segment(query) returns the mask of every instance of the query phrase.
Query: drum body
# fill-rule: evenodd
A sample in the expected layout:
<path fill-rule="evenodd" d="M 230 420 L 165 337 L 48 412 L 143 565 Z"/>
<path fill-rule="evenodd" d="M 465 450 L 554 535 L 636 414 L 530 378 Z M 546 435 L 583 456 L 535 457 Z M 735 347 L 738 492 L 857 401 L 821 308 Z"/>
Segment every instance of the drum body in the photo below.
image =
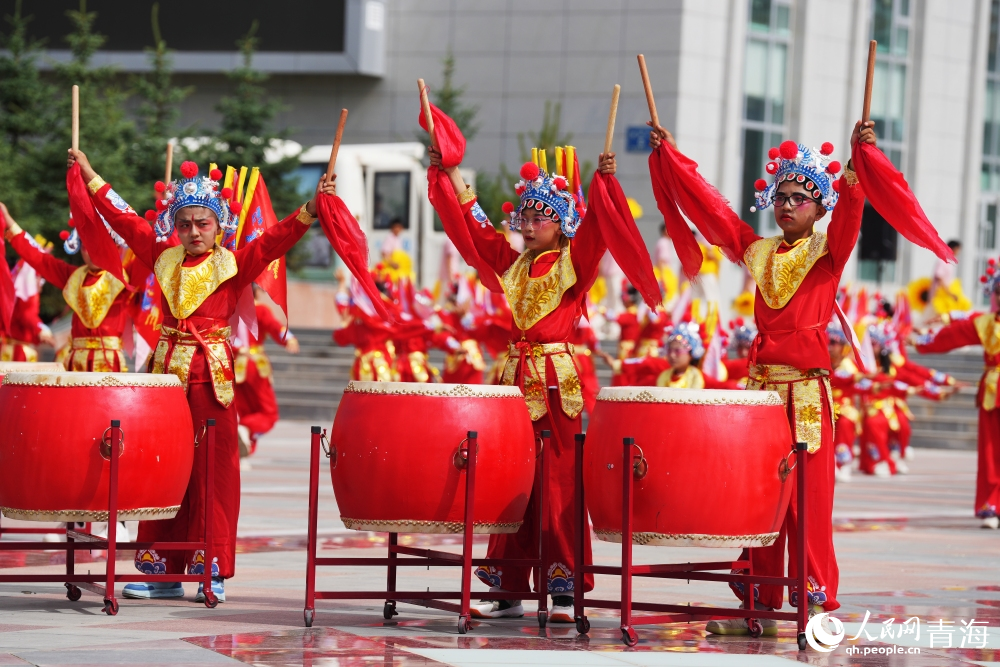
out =
<path fill-rule="evenodd" d="M 496 386 L 352 381 L 345 391 L 337 411 L 330 440 L 332 482 L 342 520 L 348 528 L 371 531 L 413 533 L 462 533 L 467 476 L 456 456 L 469 430 L 479 433 L 475 483 L 474 528 L 476 533 L 514 533 L 521 525 L 533 484 L 536 454 L 532 426 L 523 395 L 517 387 Z"/>
<path fill-rule="evenodd" d="M 110 467 L 108 446 L 102 456 L 102 437 L 110 435 L 110 420 L 119 419 L 123 437 L 119 461 L 118 490 L 119 521 L 174 518 L 188 487 L 194 454 L 192 423 L 185 393 L 176 375 L 120 373 L 7 373 L 0 388 L 0 508 L 5 516 L 15 519 L 45 521 L 107 521 Z"/>
<path fill-rule="evenodd" d="M 675 546 L 740 547 L 767 546 L 774 541 L 784 520 L 794 484 L 794 475 L 782 475 L 779 469 L 791 450 L 791 433 L 781 398 L 775 392 L 679 389 L 644 387 L 603 387 L 587 432 L 584 462 L 584 489 L 597 538 L 620 543 L 622 531 L 623 438 L 635 437 L 634 456 L 643 455 L 645 470 L 633 475 L 633 543 Z M 793 454 L 784 465 L 795 466 Z"/>
<path fill-rule="evenodd" d="M 49 373 L 58 373 L 65 372 L 65 367 L 61 364 L 57 362 L 30 362 L 0 361 L 0 382 L 8 372 L 25 372 L 36 373 L 40 372 Z"/>

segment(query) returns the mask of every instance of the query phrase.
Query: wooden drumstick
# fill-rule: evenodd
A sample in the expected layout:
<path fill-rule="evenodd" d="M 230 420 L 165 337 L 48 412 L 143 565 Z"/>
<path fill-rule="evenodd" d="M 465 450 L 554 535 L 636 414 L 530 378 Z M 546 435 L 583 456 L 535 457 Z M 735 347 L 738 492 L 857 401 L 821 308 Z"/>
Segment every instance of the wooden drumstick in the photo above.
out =
<path fill-rule="evenodd" d="M 331 182 L 333 179 L 335 165 L 337 158 L 348 113 L 348 109 L 342 108 L 340 115 L 330 156 L 326 173 L 327 177 L 327 183 Z"/>
<path fill-rule="evenodd" d="M 604 146 L 604 155 L 607 156 L 611 151 L 620 92 L 621 86 L 617 84 L 614 87 L 610 107 Z"/>
<path fill-rule="evenodd" d="M 877 42 L 876 40 L 871 40 L 869 46 L 865 89 L 863 107 L 862 120 L 864 124 L 870 120 L 870 113 L 875 66 Z"/>
<path fill-rule="evenodd" d="M 650 120 L 652 121 L 654 128 L 659 127 L 659 121 L 652 89 L 649 78 L 644 56 L 643 54 L 639 54 L 637 57 L 646 97 L 650 115 Z"/>
<path fill-rule="evenodd" d="M 417 80 L 420 93 L 421 105 L 424 115 L 428 133 L 430 135 L 431 143 L 434 147 L 438 146 L 435 136 L 433 118 L 428 97 L 427 90 L 423 78 Z"/>
<path fill-rule="evenodd" d="M 71 104 L 72 110 L 71 123 L 71 146 L 74 152 L 79 150 L 79 85 L 72 85 Z"/>
<path fill-rule="evenodd" d="M 171 182 L 173 154 L 173 143 L 168 141 L 166 150 L 165 178 L 164 183 L 168 183 Z"/>

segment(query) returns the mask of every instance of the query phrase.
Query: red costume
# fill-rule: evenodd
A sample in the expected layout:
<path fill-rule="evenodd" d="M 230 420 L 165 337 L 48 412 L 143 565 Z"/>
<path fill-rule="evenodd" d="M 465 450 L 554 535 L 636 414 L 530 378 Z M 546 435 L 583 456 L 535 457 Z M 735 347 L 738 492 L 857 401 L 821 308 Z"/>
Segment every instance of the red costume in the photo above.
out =
<path fill-rule="evenodd" d="M 249 339 L 246 344 L 236 349 L 234 364 L 235 396 L 239 424 L 246 427 L 251 435 L 251 441 L 254 448 L 257 437 L 270 431 L 279 419 L 279 410 L 273 386 L 273 375 L 270 361 L 264 350 L 264 342 L 267 336 L 285 347 L 293 337 L 278 320 L 269 306 L 262 303 L 255 303 L 258 332 L 255 338 L 251 332 L 247 332 Z"/>
<path fill-rule="evenodd" d="M 236 409 L 232 409 L 234 398 L 230 325 L 239 296 L 272 261 L 282 257 L 305 233 L 315 219 L 304 206 L 252 242 L 234 252 L 219 246 L 197 256 L 188 255 L 173 236 L 162 237 L 98 176 L 89 185 L 93 206 L 127 243 L 139 261 L 154 272 L 162 289 L 161 306 L 163 317 L 161 336 L 149 364 L 152 372 L 177 374 L 186 389 L 196 437 L 208 419 L 216 419 L 215 507 L 213 533 L 216 562 L 212 564 L 213 575 L 232 578 L 235 568 L 235 553 L 240 494 Z M 175 519 L 139 523 L 139 541 L 194 541 L 202 539 L 204 508 L 204 474 L 202 458 L 196 456 L 188 492 Z M 164 552 L 144 554 L 168 573 L 198 572 L 203 566 L 203 553 Z M 191 185 L 206 200 L 214 195 L 201 193 L 208 189 L 207 179 L 196 179 L 197 167 L 188 162 L 180 169 L 187 179 L 178 184 L 175 198 L 183 198 Z M 144 553 L 136 556 L 137 567 Z"/>
<path fill-rule="evenodd" d="M 399 381 L 395 368 L 395 352 L 391 341 L 395 333 L 393 325 L 385 321 L 372 310 L 356 303 L 348 306 L 343 310 L 348 316 L 343 327 L 333 332 L 333 338 L 338 346 L 356 346 L 355 360 L 351 370 L 351 379 L 363 381 Z"/>
<path fill-rule="evenodd" d="M 16 298 L 14 303 L 9 332 L 2 331 L 4 325 L 0 324 L 0 361 L 24 361 L 33 362 L 38 360 L 37 346 L 40 342 L 40 336 L 43 324 L 39 317 L 40 303 L 40 294 L 36 293 L 27 299 Z"/>
<path fill-rule="evenodd" d="M 579 376 L 584 404 L 584 408 L 589 416 L 592 415 L 600 387 L 592 354 L 600 349 L 599 343 L 590 324 L 585 319 L 581 318 L 572 331 L 569 342 L 573 347 L 575 360 Z"/>
<path fill-rule="evenodd" d="M 127 304 L 130 294 L 122 283 L 109 272 L 103 270 L 91 271 L 85 266 L 74 266 L 41 250 L 18 227 L 12 227 L 8 236 L 14 250 L 47 281 L 62 290 L 64 299 L 73 311 L 71 330 L 70 352 L 66 359 L 67 371 L 120 372 L 127 371 L 122 340 L 126 322 Z"/>
<path fill-rule="evenodd" d="M 445 328 L 435 337 L 436 345 L 446 353 L 442 379 L 444 383 L 465 384 L 483 384 L 483 373 L 485 369 L 485 362 L 474 333 L 475 329 L 474 316 L 470 313 L 462 314 L 453 310 L 443 309 L 438 313 Z"/>

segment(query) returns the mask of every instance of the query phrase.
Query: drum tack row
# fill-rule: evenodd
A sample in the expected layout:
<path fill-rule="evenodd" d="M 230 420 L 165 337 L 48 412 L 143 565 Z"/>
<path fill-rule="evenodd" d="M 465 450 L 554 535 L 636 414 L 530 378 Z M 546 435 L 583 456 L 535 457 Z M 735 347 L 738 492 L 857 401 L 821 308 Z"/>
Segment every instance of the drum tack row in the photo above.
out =
<path fill-rule="evenodd" d="M 554 445 L 549 431 L 536 438 L 519 388 L 497 386 L 351 382 L 340 404 L 329 440 L 321 428 L 312 427 L 305 624 L 313 625 L 316 599 L 384 600 L 384 618 L 396 616 L 398 602 L 457 612 L 459 633 L 471 630 L 472 568 L 479 566 L 532 568 L 535 593 L 489 593 L 489 599 L 537 599 L 539 627 L 547 624 L 545 555 L 546 505 L 541 480 Z M 576 448 L 576 563 L 583 563 L 584 540 L 589 538 L 588 511 L 597 539 L 622 543 L 622 565 L 576 567 L 574 588 L 577 631 L 588 633 L 587 607 L 620 609 L 623 642 L 633 646 L 638 640 L 632 625 L 742 616 L 750 619 L 751 632 L 760 630 L 759 618 L 796 621 L 802 648 L 807 608 L 787 612 L 652 603 L 632 601 L 632 577 L 787 585 L 804 591 L 807 572 L 801 561 L 796 578 L 754 576 L 748 559 L 679 564 L 633 565 L 632 544 L 753 548 L 768 544 L 776 538 L 793 490 L 803 502 L 805 458 L 799 463 L 780 398 L 772 393 L 619 387 L 602 389 L 587 435 L 560 446 Z M 104 575 L 77 574 L 73 555 L 80 549 L 204 549 L 206 562 L 211 562 L 211 535 L 190 543 L 116 542 L 116 520 L 170 518 L 177 514 L 196 456 L 204 456 L 207 470 L 213 471 L 214 425 L 208 424 L 196 444 L 181 383 L 172 375 L 63 373 L 58 365 L 0 364 L 0 510 L 11 519 L 67 522 L 66 543 L 0 540 L 0 550 L 67 550 L 65 575 L 0 575 L 0 583 L 29 581 L 64 582 L 70 600 L 79 600 L 82 588 L 102 596 L 107 614 L 117 613 L 114 582 L 162 580 L 203 582 L 207 606 L 215 607 L 208 567 L 205 575 L 116 575 L 112 557 Z M 327 458 L 341 518 L 349 529 L 389 533 L 386 558 L 330 558 L 317 556 L 318 489 L 321 460 Z M 472 558 L 473 534 L 517 533 L 534 492 L 539 552 L 523 559 Z M 385 591 L 317 591 L 317 567 L 385 567 Z M 459 591 L 402 591 L 395 585 L 399 567 L 459 567 Z M 399 533 L 462 534 L 460 554 L 399 545 Z M 585 573 L 621 577 L 621 600 L 587 598 L 582 584 Z M 109 521 L 108 538 L 73 529 L 72 522 Z M 69 424 L 62 416 L 67 405 L 87 406 Z M 54 529 L 0 529 L 0 533 L 52 533 Z M 211 512 L 213 479 L 208 475 L 205 512 Z M 805 525 L 799 525 L 800 554 L 804 554 Z M 142 484 L 152 471 L 158 485 Z M 632 611 L 653 612 L 633 619 Z"/>

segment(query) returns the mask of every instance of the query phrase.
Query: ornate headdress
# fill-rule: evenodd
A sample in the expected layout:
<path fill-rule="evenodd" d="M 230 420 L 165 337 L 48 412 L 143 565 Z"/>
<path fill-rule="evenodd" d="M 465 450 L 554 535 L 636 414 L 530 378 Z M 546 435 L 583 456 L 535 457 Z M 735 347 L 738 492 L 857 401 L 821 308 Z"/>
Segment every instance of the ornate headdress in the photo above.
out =
<path fill-rule="evenodd" d="M 730 339 L 735 347 L 752 345 L 757 336 L 757 331 L 753 324 L 746 323 L 743 318 L 739 318 L 729 323 L 731 331 Z"/>
<path fill-rule="evenodd" d="M 827 328 L 827 334 L 829 343 L 838 343 L 844 345 L 848 345 L 849 341 L 847 336 L 839 322 L 831 322 Z"/>
<path fill-rule="evenodd" d="M 68 223 L 69 230 L 62 230 L 59 234 L 60 238 L 63 242 L 63 246 L 64 250 L 67 255 L 73 255 L 79 252 L 81 246 L 79 234 L 71 214 Z M 120 250 L 127 247 L 126 243 L 110 226 L 100 213 L 97 213 L 104 225 L 106 230 Z"/>
<path fill-rule="evenodd" d="M 557 219 L 564 235 L 573 238 L 585 213 L 585 206 L 574 147 L 556 147 L 556 169 L 570 175 L 548 174 L 544 150 L 532 149 L 534 161 L 525 163 L 520 170 L 521 179 L 515 184 L 515 192 L 521 200 L 517 206 L 510 202 L 504 202 L 503 211 L 511 215 L 509 227 L 513 232 L 520 229 L 522 211 L 532 208 L 540 214 Z"/>
<path fill-rule="evenodd" d="M 682 322 L 668 328 L 665 339 L 665 345 L 675 341 L 683 343 L 686 348 L 690 353 L 693 359 L 697 360 L 704 356 L 705 350 L 702 338 L 700 325 L 694 322 Z"/>
<path fill-rule="evenodd" d="M 898 338 L 896 330 L 891 321 L 887 320 L 883 320 L 873 324 L 868 327 L 868 334 L 873 344 L 875 344 L 884 349 L 892 349 L 897 343 Z"/>
<path fill-rule="evenodd" d="M 178 210 L 191 206 L 200 206 L 210 209 L 217 217 L 224 233 L 235 232 L 238 226 L 238 218 L 243 205 L 237 201 L 230 201 L 233 195 L 232 188 L 218 188 L 223 175 L 219 169 L 212 169 L 208 177 L 198 177 L 198 164 L 186 160 L 180 167 L 182 178 L 168 184 L 158 181 L 153 188 L 163 197 L 156 201 L 156 211 L 151 210 L 146 212 L 145 216 L 148 221 L 153 222 L 158 242 L 165 242 L 174 232 L 174 216 Z"/>
<path fill-rule="evenodd" d="M 768 154 L 771 161 L 767 163 L 765 170 L 776 177 L 769 186 L 764 179 L 759 179 L 754 183 L 756 206 L 750 208 L 752 212 L 766 209 L 771 205 L 778 186 L 782 182 L 791 180 L 802 184 L 811 195 L 823 205 L 826 210 L 832 210 L 838 199 L 837 173 L 841 171 L 841 164 L 829 158 L 835 147 L 829 142 L 824 142 L 818 151 L 792 141 L 785 141 L 778 148 L 771 147 Z"/>
<path fill-rule="evenodd" d="M 980 277 L 980 281 L 983 287 L 985 295 L 990 296 L 993 292 L 997 284 L 1000 283 L 1000 269 L 996 258 L 989 258 L 984 273 Z"/>

